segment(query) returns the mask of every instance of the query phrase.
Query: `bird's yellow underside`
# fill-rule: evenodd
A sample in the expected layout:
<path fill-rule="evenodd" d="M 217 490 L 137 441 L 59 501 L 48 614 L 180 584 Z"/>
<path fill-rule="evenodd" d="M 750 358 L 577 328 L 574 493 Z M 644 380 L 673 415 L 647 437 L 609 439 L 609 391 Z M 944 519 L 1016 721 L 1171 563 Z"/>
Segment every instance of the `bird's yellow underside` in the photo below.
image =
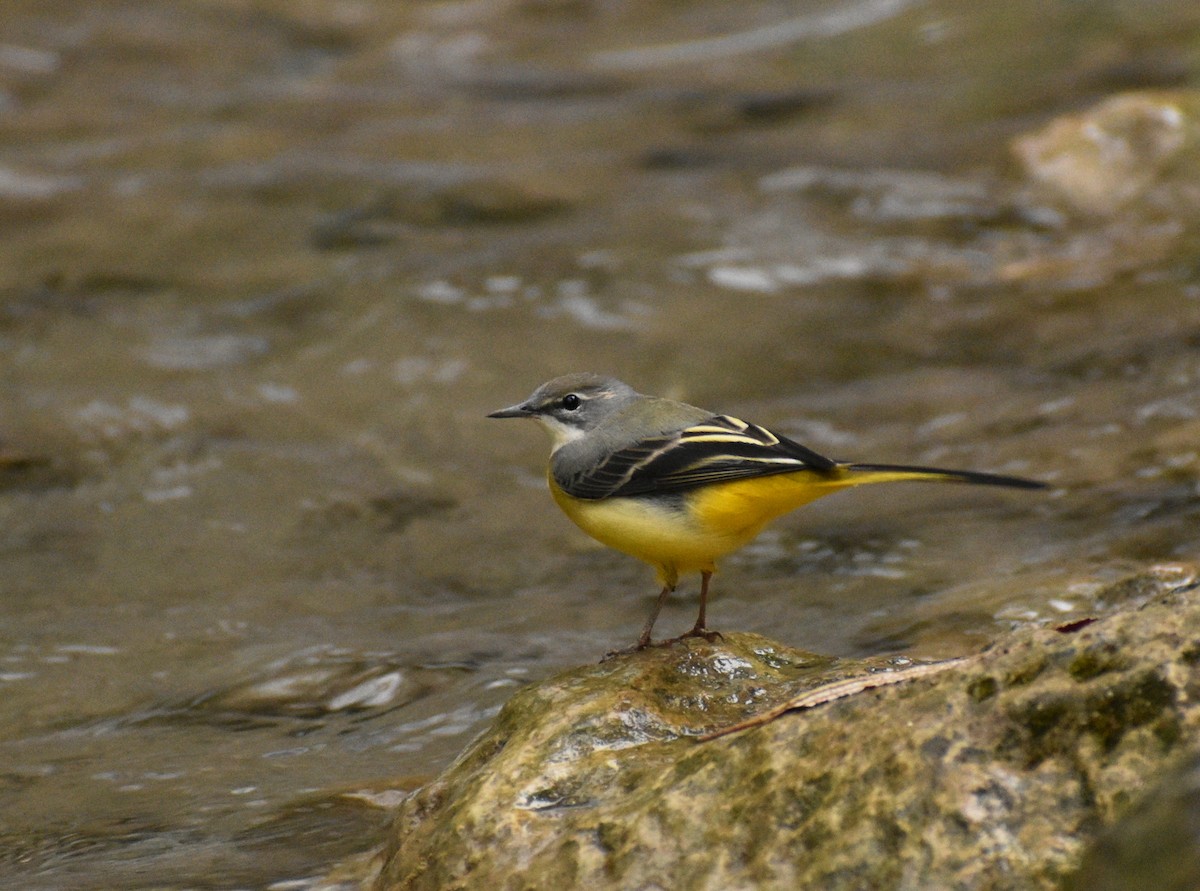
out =
<path fill-rule="evenodd" d="M 943 478 L 942 474 L 905 471 L 858 471 L 840 467 L 830 473 L 807 470 L 713 484 L 684 492 L 679 502 L 641 498 L 578 499 L 564 492 L 550 475 L 549 484 L 554 500 L 573 522 L 598 541 L 653 565 L 664 585 L 674 586 L 682 573 L 715 571 L 715 560 L 748 544 L 769 522 L 812 501 L 842 489 L 863 484 L 905 480 L 934 480 Z"/>

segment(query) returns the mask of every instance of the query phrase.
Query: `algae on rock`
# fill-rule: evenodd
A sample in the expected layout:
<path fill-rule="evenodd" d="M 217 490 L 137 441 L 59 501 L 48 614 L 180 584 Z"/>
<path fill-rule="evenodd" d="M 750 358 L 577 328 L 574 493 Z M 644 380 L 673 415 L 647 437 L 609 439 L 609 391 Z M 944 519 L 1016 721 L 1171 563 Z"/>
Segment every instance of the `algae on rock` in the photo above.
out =
<path fill-rule="evenodd" d="M 1199 750 L 1200 575 L 1183 567 L 1150 570 L 1110 590 L 1105 602 L 1122 605 L 1090 624 L 1017 630 L 969 661 L 924 679 L 874 689 L 706 743 L 696 737 L 793 698 L 806 687 L 889 667 L 885 661 L 847 662 L 793 651 L 752 634 L 730 634 L 716 643 L 695 640 L 573 670 L 516 694 L 489 729 L 444 773 L 401 805 L 389 847 L 379 857 L 378 889 L 670 888 L 675 889 L 791 888 L 996 889 L 1057 888 L 1078 866 L 1088 843 L 1127 810 L 1139 791 L 1181 754 Z"/>

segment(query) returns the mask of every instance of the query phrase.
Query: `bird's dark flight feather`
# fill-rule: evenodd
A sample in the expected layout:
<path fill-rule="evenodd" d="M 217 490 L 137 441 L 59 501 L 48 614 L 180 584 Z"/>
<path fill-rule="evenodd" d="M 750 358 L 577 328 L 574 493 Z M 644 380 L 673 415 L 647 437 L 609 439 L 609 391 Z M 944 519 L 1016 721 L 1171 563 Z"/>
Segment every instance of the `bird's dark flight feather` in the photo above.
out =
<path fill-rule="evenodd" d="M 804 470 L 827 472 L 838 466 L 835 462 L 794 441 L 758 426 L 727 416 L 719 415 L 675 433 L 649 438 L 610 454 L 593 466 L 566 478 L 555 476 L 558 483 L 569 495 L 588 500 L 679 492 L 708 484 Z"/>

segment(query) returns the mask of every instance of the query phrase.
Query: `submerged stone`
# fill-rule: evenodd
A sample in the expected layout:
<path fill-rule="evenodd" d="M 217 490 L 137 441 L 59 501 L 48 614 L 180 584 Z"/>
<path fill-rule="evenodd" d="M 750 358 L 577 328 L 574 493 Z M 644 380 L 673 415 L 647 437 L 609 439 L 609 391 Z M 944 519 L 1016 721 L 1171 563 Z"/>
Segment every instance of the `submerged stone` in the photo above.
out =
<path fill-rule="evenodd" d="M 1200 582 L 1192 569 L 1155 569 L 1114 587 L 1100 600 L 1117 606 L 1110 615 L 1061 627 L 1018 629 L 975 657 L 903 683 L 873 687 L 706 742 L 702 735 L 796 700 L 808 688 L 901 667 L 894 661 L 850 662 L 800 653 L 751 634 L 729 634 L 714 643 L 697 639 L 570 671 L 515 695 L 496 720 L 439 778 L 411 795 L 399 809 L 390 843 L 377 862 L 379 889 L 517 888 L 936 888 L 1010 889 L 1055 888 L 1078 867 L 1085 849 L 1179 753 L 1200 749 L 1195 663 L 1200 646 Z"/>
<path fill-rule="evenodd" d="M 1078 214 L 1105 218 L 1125 209 L 1171 211 L 1194 218 L 1200 198 L 1195 179 L 1200 162 L 1200 93 L 1185 90 L 1170 92 L 1136 92 L 1116 95 L 1079 114 L 1059 117 L 1039 131 L 1020 137 L 1013 144 L 1014 153 L 1028 176 Z"/>

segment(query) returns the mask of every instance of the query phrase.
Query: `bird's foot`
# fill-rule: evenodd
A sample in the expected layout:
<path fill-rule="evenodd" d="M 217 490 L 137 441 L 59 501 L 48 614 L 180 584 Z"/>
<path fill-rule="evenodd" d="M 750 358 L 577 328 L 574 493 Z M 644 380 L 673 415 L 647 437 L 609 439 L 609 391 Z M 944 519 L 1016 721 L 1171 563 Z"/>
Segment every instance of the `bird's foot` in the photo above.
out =
<path fill-rule="evenodd" d="M 648 637 L 629 647 L 610 651 L 605 654 L 600 661 L 603 663 L 619 657 L 629 655 L 640 652 L 648 648 L 653 647 L 660 646 L 662 642 L 656 643 L 652 642 Z"/>
<path fill-rule="evenodd" d="M 651 648 L 670 647 L 686 639 L 694 637 L 702 638 L 711 644 L 724 639 L 723 633 L 697 626 L 679 636 L 658 641 L 653 641 L 648 638 L 640 639 L 635 645 L 606 653 L 600 662 L 603 663 L 621 656 L 630 655 Z"/>
<path fill-rule="evenodd" d="M 724 640 L 723 634 L 717 631 L 709 630 L 702 626 L 697 626 L 677 637 L 660 641 L 657 645 L 664 646 L 669 646 L 689 638 L 697 637 L 702 638 L 711 644 L 719 640 Z"/>

